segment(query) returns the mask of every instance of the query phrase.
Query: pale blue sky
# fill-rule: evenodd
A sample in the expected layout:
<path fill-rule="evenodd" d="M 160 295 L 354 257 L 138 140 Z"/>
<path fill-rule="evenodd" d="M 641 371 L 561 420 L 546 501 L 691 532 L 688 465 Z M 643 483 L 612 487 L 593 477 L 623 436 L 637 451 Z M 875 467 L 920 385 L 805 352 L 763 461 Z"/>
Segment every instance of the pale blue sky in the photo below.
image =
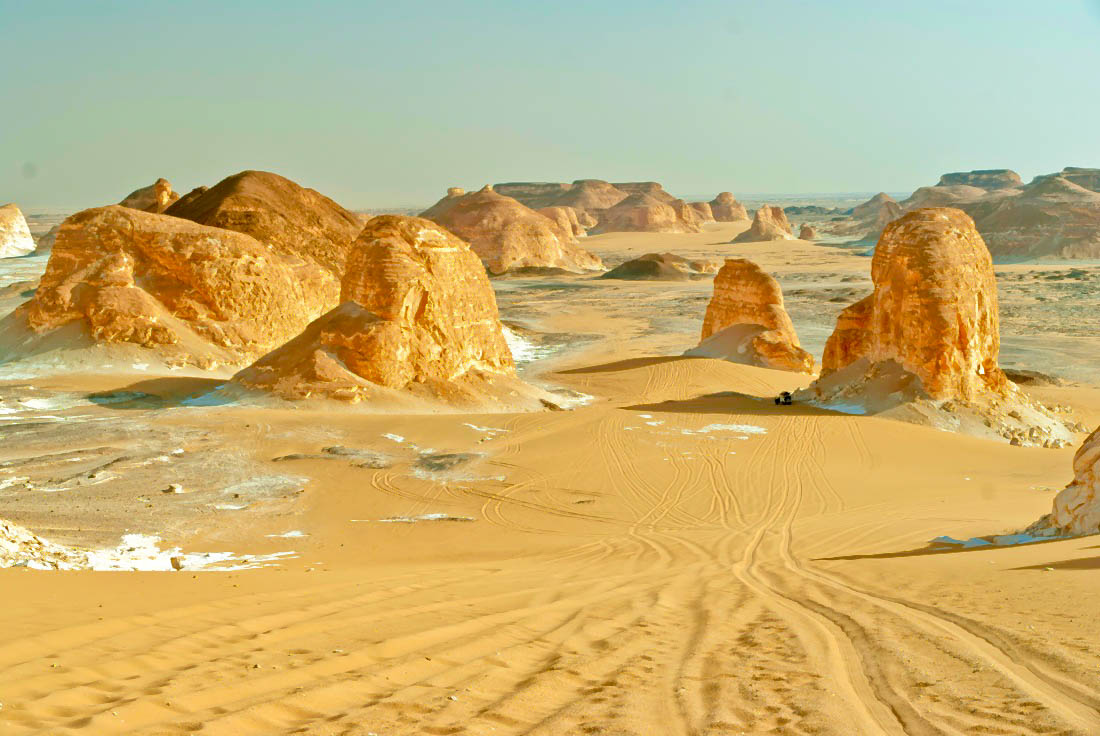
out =
<path fill-rule="evenodd" d="M 4 102 L 0 117 L 0 202 L 76 208 L 109 203 L 162 175 L 184 191 L 248 167 L 277 171 L 355 208 L 432 202 L 450 185 L 474 186 L 503 180 L 657 179 L 679 194 L 787 192 L 903 191 L 934 182 L 943 171 L 1004 166 L 1028 177 L 1070 165 L 1100 166 L 1100 3 L 1094 0 L 887 3 L 867 0 L 821 2 L 453 0 L 449 2 L 110 1 L 0 0 L 0 73 Z"/>

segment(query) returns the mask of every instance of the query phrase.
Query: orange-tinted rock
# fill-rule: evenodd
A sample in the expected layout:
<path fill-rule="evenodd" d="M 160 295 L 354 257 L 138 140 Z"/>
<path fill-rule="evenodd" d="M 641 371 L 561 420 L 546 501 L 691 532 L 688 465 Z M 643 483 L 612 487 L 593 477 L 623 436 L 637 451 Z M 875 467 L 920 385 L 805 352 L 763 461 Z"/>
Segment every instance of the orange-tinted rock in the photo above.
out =
<path fill-rule="evenodd" d="M 587 231 L 586 227 L 582 224 L 576 211 L 572 207 L 556 206 L 540 208 L 537 212 L 551 219 L 565 232 L 570 233 L 575 237 L 579 237 L 585 235 Z"/>
<path fill-rule="evenodd" d="M 729 192 L 722 192 L 709 202 L 714 219 L 719 222 L 731 222 L 749 219 L 748 213 L 745 207 Z"/>
<path fill-rule="evenodd" d="M 646 182 L 616 182 L 611 185 L 618 190 L 624 192 L 628 195 L 639 194 L 645 194 L 667 204 L 674 204 L 677 200 L 677 198 L 665 191 L 660 183 L 652 181 Z"/>
<path fill-rule="evenodd" d="M 567 183 L 531 182 L 510 182 L 493 185 L 493 189 L 502 195 L 513 198 L 530 208 L 537 209 L 555 206 L 572 207 L 580 216 L 586 213 L 593 216 L 613 206 L 628 196 L 627 192 L 621 191 L 606 181 L 593 179 L 585 179 Z"/>
<path fill-rule="evenodd" d="M 35 250 L 35 244 L 22 211 L 14 204 L 7 204 L 0 207 L 0 258 L 18 257 L 29 253 Z"/>
<path fill-rule="evenodd" d="M 283 255 L 309 258 L 330 271 L 338 278 L 342 275 L 348 249 L 362 228 L 365 218 L 345 209 L 327 197 L 273 173 L 257 171 L 244 171 L 225 179 L 210 189 L 193 191 L 168 208 L 164 213 L 206 225 L 237 231 L 251 236 Z"/>
<path fill-rule="evenodd" d="M 763 205 L 756 211 L 751 227 L 733 239 L 732 243 L 784 240 L 790 240 L 794 239 L 790 224 L 782 208 L 769 205 Z"/>
<path fill-rule="evenodd" d="M 803 224 L 800 229 L 798 239 L 808 241 L 813 241 L 818 238 L 818 234 L 815 228 L 811 225 L 807 224 Z"/>
<path fill-rule="evenodd" d="M 168 180 L 159 177 L 154 184 L 134 191 L 120 202 L 120 206 L 126 207 L 152 213 L 162 213 L 171 205 L 181 198 L 172 188 Z"/>
<path fill-rule="evenodd" d="M 381 388 L 460 404 L 474 401 L 497 380 L 510 391 L 521 385 L 515 377 L 515 368 L 498 314 L 494 293 L 478 257 L 468 244 L 435 223 L 421 218 L 385 215 L 370 220 L 351 250 L 341 292 L 341 305 L 318 319 L 299 336 L 238 373 L 233 380 L 244 387 L 267 390 L 288 399 L 327 397 L 353 401 L 379 398 Z"/>
<path fill-rule="evenodd" d="M 714 357 L 781 370 L 812 373 L 814 365 L 813 357 L 801 348 L 792 322 L 784 307 L 782 291 L 777 281 L 753 262 L 745 259 L 728 259 L 715 277 L 713 295 L 705 314 L 699 346 L 686 354 L 695 356 Z"/>
<path fill-rule="evenodd" d="M 711 205 L 707 202 L 691 202 L 690 205 L 695 211 L 698 218 L 701 223 L 707 223 L 716 221 Z"/>
<path fill-rule="evenodd" d="M 603 268 L 599 258 L 579 247 L 572 232 L 564 229 L 553 220 L 527 207 L 516 200 L 496 193 L 490 185 L 477 192 L 458 196 L 447 196 L 420 215 L 441 225 L 468 242 L 491 273 L 498 274 L 517 268 L 557 268 L 577 272 Z"/>
<path fill-rule="evenodd" d="M 637 193 L 629 196 L 599 216 L 598 232 L 658 232 L 675 233 L 698 232 L 700 228 L 697 223 L 684 221 L 676 207 L 644 193 Z"/>
<path fill-rule="evenodd" d="M 872 364 L 893 361 L 920 379 L 924 389 L 932 398 L 972 400 L 990 392 L 1003 393 L 1008 381 L 998 366 L 999 326 L 996 285 L 991 257 L 973 222 L 964 212 L 949 208 L 917 209 L 888 225 L 876 247 L 871 266 L 874 293 L 843 312 L 824 352 L 822 378 L 864 357 Z"/>
<path fill-rule="evenodd" d="M 204 366 L 248 360 L 287 340 L 336 300 L 339 283 L 327 272 L 306 260 L 278 256 L 263 244 L 243 234 L 119 206 L 111 206 L 78 212 L 63 223 L 35 296 L 19 309 L 29 327 L 40 335 L 76 322 L 96 343 L 127 343 L 154 349 L 171 362 Z"/>
<path fill-rule="evenodd" d="M 702 221 L 695 209 L 692 205 L 681 199 L 676 199 L 670 204 L 676 212 L 678 218 L 683 222 L 690 232 L 697 232 L 701 230 Z"/>
<path fill-rule="evenodd" d="M 718 270 L 717 266 L 713 261 L 688 259 L 671 253 L 650 253 L 624 263 L 602 275 L 600 279 L 619 280 L 658 280 L 681 281 L 701 278 Z"/>

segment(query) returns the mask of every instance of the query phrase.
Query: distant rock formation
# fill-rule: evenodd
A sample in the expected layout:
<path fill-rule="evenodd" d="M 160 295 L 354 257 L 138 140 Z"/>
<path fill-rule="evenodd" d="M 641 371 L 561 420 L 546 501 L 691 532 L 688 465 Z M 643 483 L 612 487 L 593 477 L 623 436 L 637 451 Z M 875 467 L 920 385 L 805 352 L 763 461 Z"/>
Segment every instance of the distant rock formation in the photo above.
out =
<path fill-rule="evenodd" d="M 676 212 L 678 218 L 688 227 L 690 232 L 699 232 L 701 229 L 702 221 L 695 209 L 692 205 L 681 199 L 676 199 L 672 201 L 671 205 Z"/>
<path fill-rule="evenodd" d="M 705 260 L 690 260 L 672 253 L 649 253 L 638 258 L 630 260 L 603 274 L 600 279 L 642 281 L 646 280 L 681 281 L 702 278 L 716 272 L 718 268 L 716 262 Z"/>
<path fill-rule="evenodd" d="M 61 225 L 56 225 L 40 237 L 37 241 L 34 253 L 38 255 L 50 252 L 61 228 Z"/>
<path fill-rule="evenodd" d="M 529 208 L 518 201 L 495 192 L 492 186 L 487 186 L 477 192 L 459 195 L 450 194 L 422 213 L 421 217 L 434 221 L 468 242 L 492 274 L 500 274 L 517 268 L 553 268 L 576 272 L 603 269 L 599 258 L 579 247 L 571 230 L 566 230 L 554 220 Z"/>
<path fill-rule="evenodd" d="M 537 209 L 554 206 L 572 207 L 580 215 L 586 213 L 594 217 L 600 212 L 613 206 L 628 196 L 627 192 L 619 190 L 607 181 L 594 179 L 583 179 L 568 183 L 530 182 L 512 182 L 493 185 L 493 189 L 502 195 L 513 198 L 530 208 Z"/>
<path fill-rule="evenodd" d="M 31 330 L 41 335 L 75 323 L 93 343 L 127 343 L 154 350 L 168 362 L 209 368 L 223 363 L 238 364 L 263 353 L 296 334 L 338 297 L 338 283 L 332 275 L 310 262 L 276 255 L 264 244 L 246 235 L 115 205 L 78 212 L 63 223 L 35 296 L 17 310 Z"/>
<path fill-rule="evenodd" d="M 645 182 L 616 182 L 611 185 L 618 190 L 624 192 L 628 195 L 637 194 L 644 194 L 670 205 L 677 201 L 677 198 L 665 191 L 660 183 L 652 181 Z"/>
<path fill-rule="evenodd" d="M 800 228 L 798 239 L 808 241 L 813 241 L 818 238 L 818 234 L 815 228 L 809 224 L 802 224 Z"/>
<path fill-rule="evenodd" d="M 753 262 L 745 259 L 728 259 L 715 277 L 713 295 L 705 314 L 699 346 L 684 353 L 692 356 L 716 358 L 768 368 L 812 374 L 814 366 L 813 356 L 801 348 L 792 322 L 784 307 L 782 291 L 777 281 Z"/>
<path fill-rule="evenodd" d="M 690 205 L 695 211 L 697 217 L 701 223 L 708 223 L 716 221 L 715 215 L 709 202 L 703 202 L 691 202 Z"/>
<path fill-rule="evenodd" d="M 166 210 L 165 214 L 194 221 L 199 224 L 222 228 L 247 234 L 268 245 L 278 254 L 309 258 L 334 274 L 338 279 L 343 274 L 347 251 L 363 226 L 365 218 L 345 209 L 327 197 L 276 174 L 259 171 L 244 171 L 224 179 L 212 188 L 200 188 L 186 195 Z"/>
<path fill-rule="evenodd" d="M 1096 168 L 1065 167 L 1058 175 L 1070 182 L 1091 191 L 1100 193 L 1100 169 Z"/>
<path fill-rule="evenodd" d="M 722 192 L 709 202 L 714 218 L 717 222 L 732 222 L 749 219 L 748 213 L 745 207 L 729 192 Z"/>
<path fill-rule="evenodd" d="M 154 184 L 134 191 L 121 201 L 118 205 L 156 214 L 162 213 L 171 205 L 181 198 L 172 188 L 168 179 L 158 178 Z"/>
<path fill-rule="evenodd" d="M 756 212 L 752 224 L 749 229 L 740 234 L 731 241 L 733 243 L 756 242 L 794 239 L 791 226 L 784 212 L 780 207 L 769 205 L 763 205 Z"/>
<path fill-rule="evenodd" d="M 685 221 L 680 215 L 683 210 L 645 193 L 634 193 L 599 215 L 596 232 L 653 232 L 676 233 L 698 232 L 700 228 L 697 223 Z"/>
<path fill-rule="evenodd" d="M 25 218 L 18 206 L 13 203 L 0 206 L 0 258 L 18 257 L 35 251 L 35 245 Z"/>
<path fill-rule="evenodd" d="M 845 228 L 838 228 L 838 233 L 845 234 L 859 234 L 861 240 L 876 240 L 887 225 L 902 215 L 902 209 L 898 202 L 886 193 L 880 192 L 867 201 L 853 208 L 851 216 L 853 221 Z"/>
<path fill-rule="evenodd" d="M 1008 169 L 990 169 L 988 170 L 977 170 L 966 172 L 958 172 L 948 173 L 941 176 L 937 186 L 945 187 L 961 185 L 980 188 L 987 191 L 1020 187 L 1023 183 L 1018 173 Z"/>
<path fill-rule="evenodd" d="M 1082 444 L 1076 453 L 1073 461 L 1074 479 L 1068 486 L 1058 493 L 1054 500 L 1052 513 L 1044 517 L 1026 531 L 1037 536 L 1086 535 L 1100 533 L 1100 429 L 1096 429 Z"/>
<path fill-rule="evenodd" d="M 341 305 L 310 324 L 300 335 L 234 376 L 234 384 L 267 391 L 287 399 L 327 398 L 351 401 L 392 399 L 397 392 L 453 404 L 475 404 L 493 395 L 502 398 L 524 386 L 515 376 L 515 365 L 504 336 L 492 287 L 479 259 L 469 245 L 433 222 L 415 217 L 385 215 L 372 218 L 353 245 L 341 291 Z"/>
<path fill-rule="evenodd" d="M 559 206 L 552 206 L 535 210 L 540 214 L 544 215 L 556 223 L 564 232 L 572 234 L 575 237 L 580 237 L 585 235 L 587 231 L 587 227 L 581 222 L 576 210 L 571 207 Z"/>
<path fill-rule="evenodd" d="M 967 185 L 938 185 L 929 187 L 920 187 L 909 197 L 900 203 L 903 211 L 908 212 L 915 209 L 935 207 L 963 207 L 965 203 L 984 197 L 989 193 L 984 189 Z"/>

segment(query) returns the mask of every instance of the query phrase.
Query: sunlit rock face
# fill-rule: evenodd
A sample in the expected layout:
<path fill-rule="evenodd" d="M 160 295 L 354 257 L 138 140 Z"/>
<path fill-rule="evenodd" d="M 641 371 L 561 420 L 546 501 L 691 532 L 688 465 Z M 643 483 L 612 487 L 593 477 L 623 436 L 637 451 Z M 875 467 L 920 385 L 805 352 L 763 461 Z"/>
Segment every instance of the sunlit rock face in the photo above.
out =
<path fill-rule="evenodd" d="M 1055 497 L 1052 514 L 1039 524 L 1061 534 L 1093 534 L 1100 533 L 1100 429 L 1096 429 L 1084 442 L 1075 455 L 1073 464 L 1074 480 Z"/>
<path fill-rule="evenodd" d="M 514 199 L 495 192 L 490 185 L 477 192 L 459 195 L 450 194 L 422 213 L 422 217 L 441 225 L 469 243 L 491 273 L 498 274 L 521 268 L 554 268 L 577 272 L 602 269 L 601 259 L 579 247 L 571 230 L 566 230 L 554 220 L 533 210 Z"/>
<path fill-rule="evenodd" d="M 747 242 L 756 242 L 794 239 L 790 223 L 783 209 L 777 206 L 763 205 L 756 211 L 752 224 L 749 229 L 737 236 L 732 242 L 736 243 Z"/>
<path fill-rule="evenodd" d="M 728 259 L 715 277 L 713 294 L 704 318 L 700 345 L 686 354 L 726 359 L 781 370 L 812 373 L 814 365 L 813 357 L 801 347 L 793 324 L 784 306 L 781 288 L 776 280 L 751 261 L 744 259 Z"/>
<path fill-rule="evenodd" d="M 413 392 L 443 400 L 468 400 L 496 379 L 515 379 L 515 366 L 503 333 L 493 289 L 478 257 L 468 244 L 430 220 L 385 214 L 370 220 L 353 246 L 341 292 L 341 305 L 310 324 L 303 333 L 237 374 L 233 381 L 248 388 L 267 390 L 288 399 L 320 397 L 357 401 L 374 397 L 378 388 Z"/>
<path fill-rule="evenodd" d="M 811 225 L 807 224 L 803 224 L 800 228 L 798 239 L 808 241 L 815 241 L 818 237 L 817 230 Z"/>
<path fill-rule="evenodd" d="M 310 259 L 327 269 L 338 279 L 342 276 L 348 250 L 362 228 L 366 218 L 345 209 L 327 197 L 276 174 L 259 171 L 245 171 L 226 178 L 210 189 L 200 188 L 186 195 L 167 209 L 165 213 L 201 224 L 235 231 L 249 235 L 272 248 L 277 254 Z"/>
<path fill-rule="evenodd" d="M 670 204 L 648 194 L 640 192 L 631 195 L 600 215 L 596 232 L 653 232 L 680 233 L 697 232 L 701 229 L 695 221 L 688 222 L 681 216 L 683 209 L 678 207 L 676 199 Z"/>
<path fill-rule="evenodd" d="M 709 203 L 714 219 L 719 222 L 732 222 L 749 219 L 748 213 L 745 207 L 729 192 L 722 192 L 713 199 Z"/>
<path fill-rule="evenodd" d="M 18 257 L 34 251 L 36 247 L 22 211 L 14 204 L 7 204 L 0 207 L 0 258 Z"/>
<path fill-rule="evenodd" d="M 695 211 L 695 213 L 699 221 L 704 224 L 716 221 L 715 215 L 709 202 L 701 202 L 691 202 L 690 205 Z"/>
<path fill-rule="evenodd" d="M 134 191 L 121 201 L 118 205 L 151 213 L 162 213 L 181 197 L 175 192 L 167 179 L 160 178 L 153 184 Z"/>
<path fill-rule="evenodd" d="M 549 218 L 557 224 L 562 231 L 570 233 L 575 237 L 580 237 L 586 234 L 587 228 L 581 221 L 576 210 L 571 207 L 559 206 L 544 207 L 536 211 Z"/>
<path fill-rule="evenodd" d="M 40 335 L 75 323 L 96 343 L 126 343 L 153 349 L 171 362 L 209 367 L 217 363 L 243 363 L 292 337 L 337 299 L 339 284 L 333 276 L 306 259 L 279 256 L 261 242 L 243 234 L 115 205 L 78 212 L 63 222 L 36 295 L 18 310 L 32 330 Z"/>
<path fill-rule="evenodd" d="M 876 246 L 871 269 L 874 293 L 842 312 L 835 331 L 827 343 L 823 357 L 822 378 L 864 357 L 871 363 L 893 361 L 920 379 L 926 392 L 934 398 L 973 399 L 986 392 L 1004 392 L 1006 379 L 998 365 L 999 343 L 999 321 L 996 286 L 991 256 L 970 218 L 960 210 L 949 208 L 917 209 L 888 225 Z"/>
<path fill-rule="evenodd" d="M 678 199 L 666 191 L 660 183 L 653 181 L 648 181 L 644 182 L 615 182 L 611 185 L 618 190 L 624 192 L 628 195 L 639 194 L 644 194 L 667 204 L 672 204 Z"/>

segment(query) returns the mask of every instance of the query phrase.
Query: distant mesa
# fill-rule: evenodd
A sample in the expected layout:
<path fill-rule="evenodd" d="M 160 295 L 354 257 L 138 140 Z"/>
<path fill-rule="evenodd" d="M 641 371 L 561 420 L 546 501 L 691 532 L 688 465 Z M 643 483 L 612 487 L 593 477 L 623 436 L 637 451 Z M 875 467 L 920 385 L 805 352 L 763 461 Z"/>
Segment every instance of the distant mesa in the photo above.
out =
<path fill-rule="evenodd" d="M 311 323 L 301 334 L 239 372 L 232 380 L 239 387 L 267 392 L 289 400 L 328 398 L 352 402 L 369 401 L 382 405 L 410 398 L 459 406 L 538 407 L 540 392 L 519 381 L 498 314 L 494 293 L 480 260 L 467 243 L 433 222 L 415 217 L 387 215 L 375 217 L 367 224 L 351 249 L 338 307 Z"/>
<path fill-rule="evenodd" d="M 717 222 L 734 222 L 749 219 L 748 213 L 745 207 L 729 192 L 722 192 L 709 202 L 714 218 Z"/>
<path fill-rule="evenodd" d="M 874 293 L 844 310 L 824 349 L 821 376 L 809 391 L 820 400 L 861 405 L 873 414 L 889 406 L 927 398 L 938 408 L 949 402 L 967 417 L 955 416 L 954 425 L 970 421 L 980 434 L 991 428 L 1006 439 L 1028 440 L 1034 443 L 1068 439 L 1067 429 L 1010 383 L 999 366 L 999 319 L 996 284 L 991 256 L 970 218 L 962 211 L 950 208 L 916 209 L 888 225 L 877 243 L 871 265 Z M 1017 420 L 1008 414 L 1016 410 Z"/>
<path fill-rule="evenodd" d="M 619 190 L 607 181 L 595 179 L 583 179 L 568 183 L 532 182 L 512 182 L 493 185 L 494 190 L 501 194 L 515 199 L 530 208 L 537 209 L 554 206 L 564 206 L 574 208 L 579 214 L 586 213 L 594 217 L 601 211 L 610 208 L 628 196 L 626 192 Z"/>
<path fill-rule="evenodd" d="M 1076 453 L 1073 462 L 1074 479 L 1054 499 L 1052 512 L 1042 518 L 1026 531 L 1032 535 L 1039 536 L 1088 535 L 1100 533 L 1100 429 L 1096 429 L 1082 444 Z"/>
<path fill-rule="evenodd" d="M 660 183 L 653 181 L 645 182 L 614 182 L 611 186 L 620 191 L 624 192 L 628 195 L 637 194 L 644 194 L 652 197 L 667 204 L 672 204 L 678 199 L 666 191 Z"/>
<path fill-rule="evenodd" d="M 322 266 L 339 279 L 343 274 L 347 252 L 365 222 L 365 217 L 349 211 L 327 197 L 276 174 L 262 171 L 244 171 L 224 179 L 212 188 L 201 187 L 184 196 L 166 210 L 165 214 L 193 221 L 199 224 L 231 230 L 249 235 L 272 248 L 278 255 L 306 258 Z"/>
<path fill-rule="evenodd" d="M 671 253 L 649 253 L 638 258 L 630 260 L 603 274 L 600 279 L 639 281 L 683 281 L 703 278 L 713 274 L 719 269 L 715 262 L 707 260 L 693 260 Z"/>
<path fill-rule="evenodd" d="M 1022 187 L 1023 181 L 1017 172 L 1007 169 L 988 169 L 965 172 L 958 172 L 948 173 L 941 176 L 937 186 L 943 187 L 960 185 L 980 188 L 987 191 L 1001 189 Z"/>
<path fill-rule="evenodd" d="M 802 224 L 800 228 L 798 239 L 806 241 L 814 241 L 818 239 L 818 234 L 816 229 L 810 224 Z"/>
<path fill-rule="evenodd" d="M 159 178 L 151 185 L 134 191 L 121 201 L 118 205 L 142 211 L 159 214 L 163 212 L 181 197 L 175 192 L 167 179 Z"/>
<path fill-rule="evenodd" d="M 571 227 L 567 229 L 556 220 L 539 213 L 512 198 L 496 192 L 492 186 L 487 186 L 477 192 L 445 197 L 422 213 L 421 217 L 434 221 L 468 242 L 492 275 L 522 268 L 554 268 L 578 273 L 602 269 L 602 263 L 598 257 L 582 249 L 577 243 Z"/>
<path fill-rule="evenodd" d="M 684 355 L 714 358 L 768 368 L 803 373 L 813 373 L 814 357 L 801 348 L 792 322 L 784 306 L 782 291 L 777 281 L 753 262 L 745 259 L 728 259 L 715 277 L 713 295 L 705 314 L 700 344 Z"/>
<path fill-rule="evenodd" d="M 19 257 L 35 251 L 36 246 L 23 213 L 13 202 L 0 207 L 0 258 Z"/>
<path fill-rule="evenodd" d="M 731 242 L 735 243 L 758 242 L 794 239 L 791 226 L 782 208 L 766 204 L 757 209 L 752 223 L 749 229 L 735 237 Z"/>
<path fill-rule="evenodd" d="M 33 298 L 17 310 L 11 319 L 21 320 L 40 340 L 31 339 L 17 350 L 33 353 L 51 334 L 71 334 L 74 345 L 117 344 L 153 349 L 168 364 L 206 367 L 247 362 L 293 336 L 337 298 L 339 285 L 332 275 L 309 261 L 275 255 L 268 246 L 247 235 L 116 205 L 86 210 L 69 217 L 61 227 L 44 274 Z"/>
<path fill-rule="evenodd" d="M 595 232 L 603 233 L 612 232 L 638 232 L 683 233 L 699 232 L 701 228 L 695 220 L 693 210 L 685 205 L 681 207 L 674 199 L 671 203 L 647 193 L 638 192 L 628 196 L 613 207 L 600 214 Z M 692 212 L 690 220 L 685 220 L 683 216 L 685 210 Z"/>
<path fill-rule="evenodd" d="M 714 222 L 716 221 L 713 210 L 709 202 L 697 201 L 699 202 L 691 202 L 690 205 L 695 211 L 695 213 L 699 221 L 704 224 Z"/>
<path fill-rule="evenodd" d="M 1100 193 L 1100 169 L 1094 168 L 1066 167 L 1056 176 L 1060 176 L 1070 182 L 1088 190 Z"/>

